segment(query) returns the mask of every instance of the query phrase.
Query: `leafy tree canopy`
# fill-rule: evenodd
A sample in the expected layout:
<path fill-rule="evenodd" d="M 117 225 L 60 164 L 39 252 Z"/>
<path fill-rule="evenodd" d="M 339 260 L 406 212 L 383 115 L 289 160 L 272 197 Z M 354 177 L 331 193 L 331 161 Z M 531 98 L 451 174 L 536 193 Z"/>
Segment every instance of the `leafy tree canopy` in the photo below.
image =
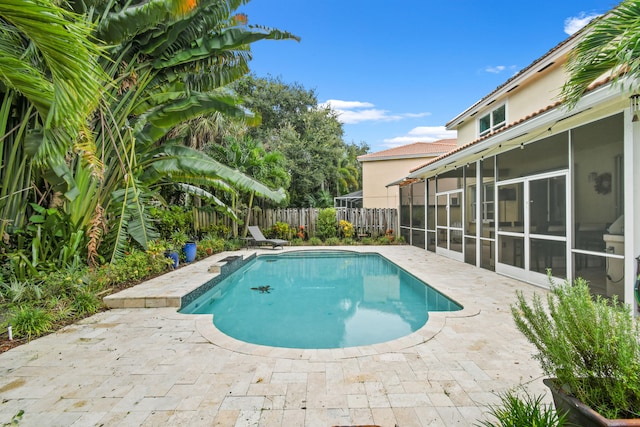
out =
<path fill-rule="evenodd" d="M 249 134 L 255 139 L 263 142 L 265 149 L 282 152 L 287 161 L 287 169 L 291 176 L 291 186 L 289 187 L 290 205 L 295 207 L 332 205 L 332 198 L 338 195 L 357 190 L 361 187 L 360 172 L 361 168 L 356 156 L 366 153 L 369 148 L 365 143 L 359 145 L 345 143 L 343 139 L 343 128 L 335 112 L 329 108 L 319 107 L 315 91 L 306 89 L 298 83 L 290 84 L 284 83 L 278 78 L 260 78 L 250 75 L 234 83 L 234 89 L 244 100 L 244 105 L 262 117 L 262 122 L 259 126 L 249 129 Z"/>

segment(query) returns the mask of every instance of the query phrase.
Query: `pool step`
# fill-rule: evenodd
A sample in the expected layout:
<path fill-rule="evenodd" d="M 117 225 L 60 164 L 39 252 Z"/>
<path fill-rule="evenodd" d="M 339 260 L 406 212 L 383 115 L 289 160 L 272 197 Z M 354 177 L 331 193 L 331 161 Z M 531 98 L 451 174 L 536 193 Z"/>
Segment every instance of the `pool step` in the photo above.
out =
<path fill-rule="evenodd" d="M 243 260 L 243 256 L 229 256 L 229 252 L 223 252 L 185 266 L 146 281 L 117 293 L 106 296 L 103 300 L 106 306 L 113 309 L 124 308 L 151 308 L 170 307 L 181 308 L 184 296 L 190 295 L 222 274 L 230 274 L 226 272 L 236 263 Z"/>

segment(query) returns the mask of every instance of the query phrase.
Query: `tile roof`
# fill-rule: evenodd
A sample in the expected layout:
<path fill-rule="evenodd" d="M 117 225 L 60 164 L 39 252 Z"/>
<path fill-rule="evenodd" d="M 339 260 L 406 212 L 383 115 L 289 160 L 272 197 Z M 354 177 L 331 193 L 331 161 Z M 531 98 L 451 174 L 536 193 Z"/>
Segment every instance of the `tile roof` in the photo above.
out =
<path fill-rule="evenodd" d="M 457 139 L 444 139 L 432 142 L 418 142 L 402 146 L 363 155 L 358 157 L 358 160 L 379 160 L 385 158 L 399 158 L 438 156 L 448 152 L 456 148 Z"/>
<path fill-rule="evenodd" d="M 431 158 L 423 164 L 412 169 L 408 172 L 412 173 L 421 169 L 431 164 L 439 161 L 479 143 L 485 140 L 532 119 L 544 113 L 560 107 L 563 103 L 561 101 L 557 101 L 541 109 L 511 123 L 497 130 L 461 146 L 459 146 L 437 157 Z M 607 84 L 613 82 L 611 76 L 603 79 L 597 80 L 588 87 L 586 93 L 590 92 Z"/>

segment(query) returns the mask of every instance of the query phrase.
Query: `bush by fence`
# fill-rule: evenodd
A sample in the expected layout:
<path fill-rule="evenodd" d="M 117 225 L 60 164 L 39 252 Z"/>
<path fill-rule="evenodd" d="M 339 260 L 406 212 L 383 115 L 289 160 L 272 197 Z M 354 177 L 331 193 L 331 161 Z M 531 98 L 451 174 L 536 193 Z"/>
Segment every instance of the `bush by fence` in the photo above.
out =
<path fill-rule="evenodd" d="M 336 225 L 342 220 L 348 221 L 353 225 L 354 237 L 370 236 L 375 237 L 386 235 L 388 230 L 393 230 L 393 234 L 397 234 L 397 209 L 369 208 L 336 208 Z M 315 236 L 317 220 L 320 208 L 288 208 L 286 209 L 269 209 L 253 213 L 251 218 L 250 225 L 257 225 L 262 229 L 269 229 L 278 222 L 288 223 L 292 230 L 298 230 L 300 226 L 304 227 L 310 237 Z M 194 207 L 194 227 L 198 232 L 206 230 L 213 225 L 222 223 L 230 227 L 229 219 L 213 212 L 205 212 Z"/>

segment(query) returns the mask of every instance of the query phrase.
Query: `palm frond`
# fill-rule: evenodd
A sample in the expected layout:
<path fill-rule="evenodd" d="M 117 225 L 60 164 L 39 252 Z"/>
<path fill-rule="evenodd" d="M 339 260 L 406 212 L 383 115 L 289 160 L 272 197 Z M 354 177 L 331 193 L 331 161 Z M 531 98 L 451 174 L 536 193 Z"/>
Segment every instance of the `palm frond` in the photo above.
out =
<path fill-rule="evenodd" d="M 185 174 L 197 175 L 214 180 L 221 179 L 247 191 L 254 191 L 261 196 L 279 202 L 285 199 L 285 193 L 283 189 L 273 190 L 261 183 L 245 175 L 218 162 L 201 152 L 188 147 L 176 145 L 170 146 L 164 145 L 149 155 L 146 162 L 142 164 L 144 170 L 143 179 L 147 182 L 156 182 L 164 177 Z"/>
<path fill-rule="evenodd" d="M 635 85 L 625 89 L 632 91 L 638 86 L 637 80 L 640 76 L 640 17 L 640 3 L 636 0 L 627 0 L 622 3 L 609 14 L 592 23 L 584 36 L 571 53 L 566 66 L 569 78 L 563 87 L 560 96 L 569 108 L 574 107 L 591 85 L 598 79 L 609 73 L 614 82 L 619 82 L 620 76 L 627 75 L 631 77 L 630 82 L 636 81 Z"/>
<path fill-rule="evenodd" d="M 222 201 L 213 194 L 199 187 L 183 183 L 177 183 L 178 188 L 184 192 L 188 194 L 202 198 L 221 208 L 226 215 L 235 220 L 239 220 L 238 219 L 234 211 Z"/>

